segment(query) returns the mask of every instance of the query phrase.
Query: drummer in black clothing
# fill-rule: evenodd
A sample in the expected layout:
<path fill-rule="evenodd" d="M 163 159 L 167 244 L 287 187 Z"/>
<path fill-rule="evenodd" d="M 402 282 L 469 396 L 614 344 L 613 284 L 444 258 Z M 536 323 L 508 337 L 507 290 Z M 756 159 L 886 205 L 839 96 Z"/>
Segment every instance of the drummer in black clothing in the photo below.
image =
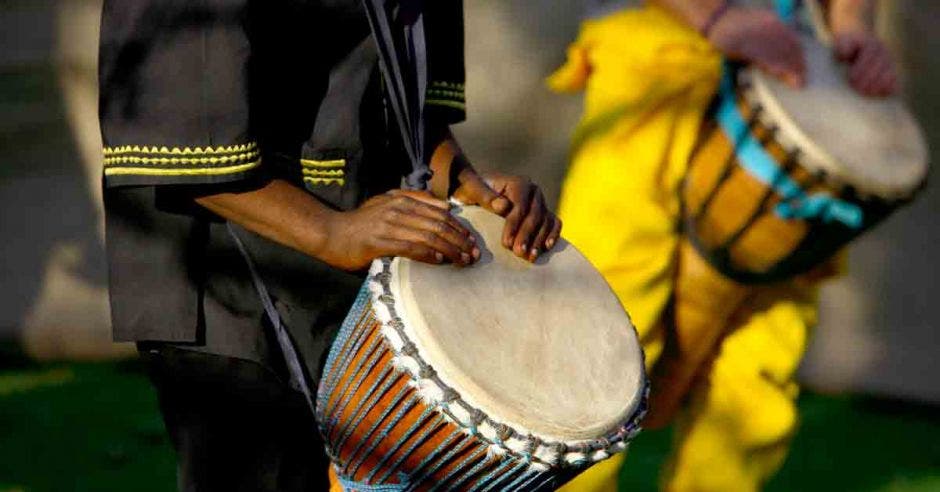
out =
<path fill-rule="evenodd" d="M 205 2 L 174 0 L 105 0 L 100 57 L 100 117 L 105 145 L 104 180 L 112 315 L 115 340 L 137 342 L 155 385 L 166 424 L 179 458 L 180 490 L 326 490 L 326 462 L 308 403 L 291 381 L 290 362 L 276 338 L 275 324 L 285 326 L 311 387 L 318 381 L 322 357 L 361 284 L 365 267 L 378 256 L 399 255 L 430 263 L 471 264 L 480 254 L 467 230 L 448 213 L 447 197 L 484 207 L 507 218 L 503 244 L 530 261 L 556 242 L 561 222 L 547 209 L 541 191 L 524 177 L 477 173 L 465 158 L 447 127 L 464 119 L 462 2 L 422 2 L 424 35 L 417 58 L 426 61 L 423 103 L 432 192 L 399 190 L 402 176 L 412 171 L 380 71 L 375 41 L 359 0 L 212 0 Z M 275 317 L 265 316 L 264 303 L 273 308 Z M 259 296 L 256 281 L 267 291 Z"/>

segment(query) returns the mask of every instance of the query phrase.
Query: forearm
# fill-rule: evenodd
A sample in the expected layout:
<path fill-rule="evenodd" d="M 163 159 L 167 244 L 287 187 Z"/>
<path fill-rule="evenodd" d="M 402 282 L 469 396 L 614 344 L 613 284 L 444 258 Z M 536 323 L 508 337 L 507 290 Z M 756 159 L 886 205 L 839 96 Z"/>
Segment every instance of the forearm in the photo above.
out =
<path fill-rule="evenodd" d="M 195 199 L 197 203 L 220 216 L 264 237 L 313 257 L 330 262 L 325 250 L 331 221 L 338 212 L 333 211 L 309 194 L 286 181 L 276 179 L 269 182 L 260 188 L 243 192 L 231 192 L 202 196 Z"/>
<path fill-rule="evenodd" d="M 828 21 L 831 29 L 835 32 L 865 31 L 871 29 L 873 25 L 875 1 L 871 0 L 825 0 L 821 3 L 826 8 Z"/>

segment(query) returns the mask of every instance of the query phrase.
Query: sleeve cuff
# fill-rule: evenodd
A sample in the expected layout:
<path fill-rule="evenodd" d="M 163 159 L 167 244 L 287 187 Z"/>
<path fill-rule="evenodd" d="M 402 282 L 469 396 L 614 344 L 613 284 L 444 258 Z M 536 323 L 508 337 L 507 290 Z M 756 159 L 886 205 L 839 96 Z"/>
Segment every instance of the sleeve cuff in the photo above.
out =
<path fill-rule="evenodd" d="M 466 105 L 464 87 L 463 83 L 436 81 L 432 81 L 428 86 L 426 93 L 425 103 L 428 108 L 442 115 L 444 120 L 449 123 L 456 123 L 464 120 L 466 116 Z"/>
<path fill-rule="evenodd" d="M 262 164 L 257 143 L 249 142 L 230 146 L 208 147 L 175 147 L 136 145 L 130 145 L 104 148 L 104 177 L 106 186 L 146 185 L 161 184 L 195 184 L 228 182 L 241 179 L 255 171 Z"/>

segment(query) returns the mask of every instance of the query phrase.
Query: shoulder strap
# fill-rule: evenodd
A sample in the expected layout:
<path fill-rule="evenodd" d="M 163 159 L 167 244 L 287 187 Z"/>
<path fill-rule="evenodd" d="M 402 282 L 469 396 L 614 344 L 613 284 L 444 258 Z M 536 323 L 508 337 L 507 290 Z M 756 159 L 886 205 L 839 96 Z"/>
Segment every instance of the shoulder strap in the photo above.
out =
<path fill-rule="evenodd" d="M 413 171 L 406 179 L 408 187 L 414 189 L 426 189 L 430 174 L 425 153 L 424 101 L 427 83 L 427 65 L 422 0 L 362 0 L 378 50 L 380 64 L 387 89 L 387 95 L 396 118 L 404 146 L 412 165 Z M 396 5 L 398 16 L 393 18 L 392 13 Z"/>
<path fill-rule="evenodd" d="M 285 360 L 289 375 L 289 383 L 292 388 L 302 393 L 311 410 L 315 413 L 315 407 L 312 397 L 310 388 L 307 383 L 301 360 L 287 331 L 281 322 L 280 317 L 274 305 L 271 297 L 255 266 L 251 256 L 230 222 L 226 224 L 229 233 L 245 260 L 253 282 L 266 314 L 272 326 L 277 341 Z"/>

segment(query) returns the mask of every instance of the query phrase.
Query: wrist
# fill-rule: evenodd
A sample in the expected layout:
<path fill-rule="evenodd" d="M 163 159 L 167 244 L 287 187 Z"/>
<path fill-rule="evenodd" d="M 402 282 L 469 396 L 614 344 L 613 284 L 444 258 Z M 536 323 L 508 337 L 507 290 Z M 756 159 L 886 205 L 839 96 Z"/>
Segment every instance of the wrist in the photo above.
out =
<path fill-rule="evenodd" d="M 316 219 L 321 223 L 320 234 L 311 233 L 305 242 L 309 249 L 308 254 L 332 266 L 343 268 L 342 253 L 345 247 L 340 244 L 347 234 L 343 227 L 348 224 L 349 212 L 345 212 L 327 209 Z"/>
<path fill-rule="evenodd" d="M 859 32 L 868 33 L 873 30 L 873 20 L 872 3 L 868 0 L 832 0 L 828 6 L 828 20 L 831 31 L 835 34 Z"/>
<path fill-rule="evenodd" d="M 830 23 L 830 30 L 834 35 L 860 33 L 869 34 L 873 33 L 873 27 L 863 19 L 844 19 L 837 22 L 832 20 Z"/>
<path fill-rule="evenodd" d="M 725 17 L 727 13 L 733 6 L 732 2 L 729 0 L 722 0 L 719 4 L 709 11 L 706 16 L 702 17 L 700 21 L 694 24 L 701 35 L 707 39 L 708 39 L 714 30 L 715 26 Z"/>
<path fill-rule="evenodd" d="M 429 187 L 433 195 L 441 199 L 447 200 L 460 185 L 468 179 L 467 172 L 473 172 L 473 167 L 452 135 L 448 132 L 447 137 L 441 140 L 433 152 L 430 166 L 433 172 Z"/>

